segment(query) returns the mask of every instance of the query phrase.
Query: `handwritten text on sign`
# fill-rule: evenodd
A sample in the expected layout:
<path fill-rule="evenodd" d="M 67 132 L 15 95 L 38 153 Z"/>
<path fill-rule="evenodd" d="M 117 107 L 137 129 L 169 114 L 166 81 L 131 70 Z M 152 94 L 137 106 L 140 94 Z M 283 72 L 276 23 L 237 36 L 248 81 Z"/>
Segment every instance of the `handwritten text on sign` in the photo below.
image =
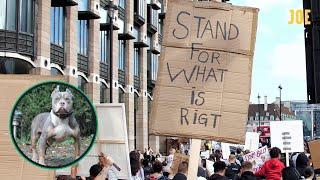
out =
<path fill-rule="evenodd" d="M 248 161 L 253 163 L 253 171 L 256 172 L 260 170 L 266 161 L 270 159 L 269 151 L 268 150 L 267 146 L 265 146 L 257 150 L 243 156 L 244 161 Z"/>
<path fill-rule="evenodd" d="M 159 63 L 159 70 L 157 83 L 154 92 L 154 96 L 153 107 L 151 115 L 151 134 L 179 136 L 206 139 L 213 139 L 213 137 L 219 137 L 230 141 L 239 142 L 237 139 L 243 132 L 249 101 L 251 82 L 252 55 L 255 36 L 255 32 L 252 28 L 256 22 L 256 9 L 236 7 L 222 3 L 208 3 L 193 1 L 169 0 L 167 15 L 164 24 L 164 38 L 162 46 L 162 52 Z M 232 129 L 235 127 L 230 126 L 230 120 L 236 120 L 239 125 L 238 129 Z"/>

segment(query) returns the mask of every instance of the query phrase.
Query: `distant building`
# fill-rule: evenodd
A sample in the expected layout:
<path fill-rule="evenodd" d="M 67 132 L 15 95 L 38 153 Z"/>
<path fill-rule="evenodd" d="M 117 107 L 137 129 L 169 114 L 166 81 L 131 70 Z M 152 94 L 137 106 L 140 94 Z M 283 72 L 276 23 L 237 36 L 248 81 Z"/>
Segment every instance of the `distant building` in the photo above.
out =
<path fill-rule="evenodd" d="M 304 136 L 310 136 L 310 138 L 317 137 L 319 138 L 320 136 L 320 105 L 316 104 L 308 104 L 307 101 L 284 101 L 283 103 L 285 107 L 286 107 L 290 108 L 297 118 L 298 119 L 303 120 L 303 128 Z"/>
<path fill-rule="evenodd" d="M 280 119 L 280 109 L 279 104 L 280 100 L 277 98 L 275 102 L 270 104 L 268 104 L 267 100 L 267 96 L 265 96 L 264 99 L 264 103 L 262 104 L 250 104 L 249 107 L 248 114 L 247 131 L 250 132 L 257 132 L 259 126 L 264 127 L 269 127 L 270 125 L 270 121 L 279 121 Z M 281 108 L 281 114 L 282 120 L 292 120 L 297 119 L 297 118 L 290 108 L 286 106 L 282 103 Z M 259 118 L 260 120 L 260 125 L 259 122 Z"/>

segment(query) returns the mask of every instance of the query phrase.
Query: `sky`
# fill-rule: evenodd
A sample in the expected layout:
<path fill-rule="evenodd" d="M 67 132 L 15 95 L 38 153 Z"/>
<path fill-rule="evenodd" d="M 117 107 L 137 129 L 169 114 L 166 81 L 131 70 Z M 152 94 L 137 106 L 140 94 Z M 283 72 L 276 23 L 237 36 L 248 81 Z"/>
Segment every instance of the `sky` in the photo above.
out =
<path fill-rule="evenodd" d="M 304 44 L 304 28 L 303 24 L 288 24 L 290 17 L 289 9 L 302 9 L 303 5 L 302 4 L 303 0 L 229 0 L 232 4 L 236 5 L 256 7 L 260 9 L 258 20 L 258 27 L 253 64 L 252 85 L 250 102 L 257 103 L 259 93 L 262 98 L 260 100 L 263 104 L 265 94 L 268 98 L 268 102 L 271 103 L 275 101 L 275 98 L 280 95 L 278 87 L 281 83 L 282 88 L 282 100 L 306 100 L 307 97 L 306 86 L 305 49 Z"/>

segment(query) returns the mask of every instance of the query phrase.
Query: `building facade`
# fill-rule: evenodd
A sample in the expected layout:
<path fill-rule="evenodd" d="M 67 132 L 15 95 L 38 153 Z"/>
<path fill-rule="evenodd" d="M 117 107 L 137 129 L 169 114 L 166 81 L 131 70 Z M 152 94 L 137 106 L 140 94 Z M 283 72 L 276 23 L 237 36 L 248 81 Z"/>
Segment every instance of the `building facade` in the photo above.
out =
<path fill-rule="evenodd" d="M 248 112 L 247 131 L 250 132 L 256 132 L 259 130 L 259 126 L 264 128 L 270 126 L 270 121 L 279 121 L 280 119 L 280 105 L 279 107 L 280 102 L 278 97 L 276 101 L 270 104 L 268 104 L 267 96 L 265 96 L 264 99 L 264 103 L 262 104 L 251 104 L 250 103 Z M 281 105 L 281 120 L 292 120 L 297 119 L 297 118 L 290 108 L 286 107 L 282 102 Z"/>
<path fill-rule="evenodd" d="M 160 53 L 163 34 L 163 19 L 165 18 L 166 0 L 116 0 L 112 1 L 106 0 L 0 0 L 0 6 L 5 8 L 0 8 L 0 74 L 25 74 L 48 75 L 54 76 L 59 75 L 65 76 L 68 82 L 80 88 L 91 98 L 94 103 L 125 103 L 127 120 L 129 146 L 129 150 L 138 149 L 143 150 L 150 145 L 154 150 L 159 150 L 159 136 L 148 136 L 149 120 L 149 115 L 153 98 L 152 91 L 157 80 L 158 58 Z"/>
<path fill-rule="evenodd" d="M 295 116 L 299 119 L 303 121 L 303 132 L 306 139 L 320 138 L 320 105 L 316 104 L 308 104 L 307 101 L 285 101 L 284 104 L 286 107 L 290 108 L 293 113 L 294 111 Z"/>

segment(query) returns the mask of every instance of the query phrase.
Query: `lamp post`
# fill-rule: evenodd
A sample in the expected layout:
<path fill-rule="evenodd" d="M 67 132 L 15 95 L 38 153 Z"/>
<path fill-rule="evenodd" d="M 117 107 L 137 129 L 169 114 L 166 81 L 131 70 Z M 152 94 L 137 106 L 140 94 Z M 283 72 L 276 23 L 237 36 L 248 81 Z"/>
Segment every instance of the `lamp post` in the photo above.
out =
<path fill-rule="evenodd" d="M 281 122 L 282 118 L 281 113 L 282 115 L 281 110 L 281 94 L 282 88 L 281 84 L 277 87 L 279 88 L 280 96 L 279 108 L 280 112 L 280 118 L 279 116 Z"/>
<path fill-rule="evenodd" d="M 258 131 L 260 131 L 260 120 L 261 119 L 260 115 L 261 117 L 260 112 L 261 114 L 260 107 L 260 99 L 261 97 L 258 93 L 257 99 L 258 97 L 258 109 L 259 113 L 258 120 Z"/>
<path fill-rule="evenodd" d="M 114 5 L 113 1 L 109 1 L 111 2 L 107 5 L 108 14 L 107 12 L 107 20 L 109 17 L 110 21 L 110 24 L 109 22 L 110 28 L 109 27 L 110 38 L 109 57 L 109 75 L 110 93 L 110 103 L 114 102 L 113 101 L 113 25 L 114 11 L 118 9 L 116 5 Z"/>

